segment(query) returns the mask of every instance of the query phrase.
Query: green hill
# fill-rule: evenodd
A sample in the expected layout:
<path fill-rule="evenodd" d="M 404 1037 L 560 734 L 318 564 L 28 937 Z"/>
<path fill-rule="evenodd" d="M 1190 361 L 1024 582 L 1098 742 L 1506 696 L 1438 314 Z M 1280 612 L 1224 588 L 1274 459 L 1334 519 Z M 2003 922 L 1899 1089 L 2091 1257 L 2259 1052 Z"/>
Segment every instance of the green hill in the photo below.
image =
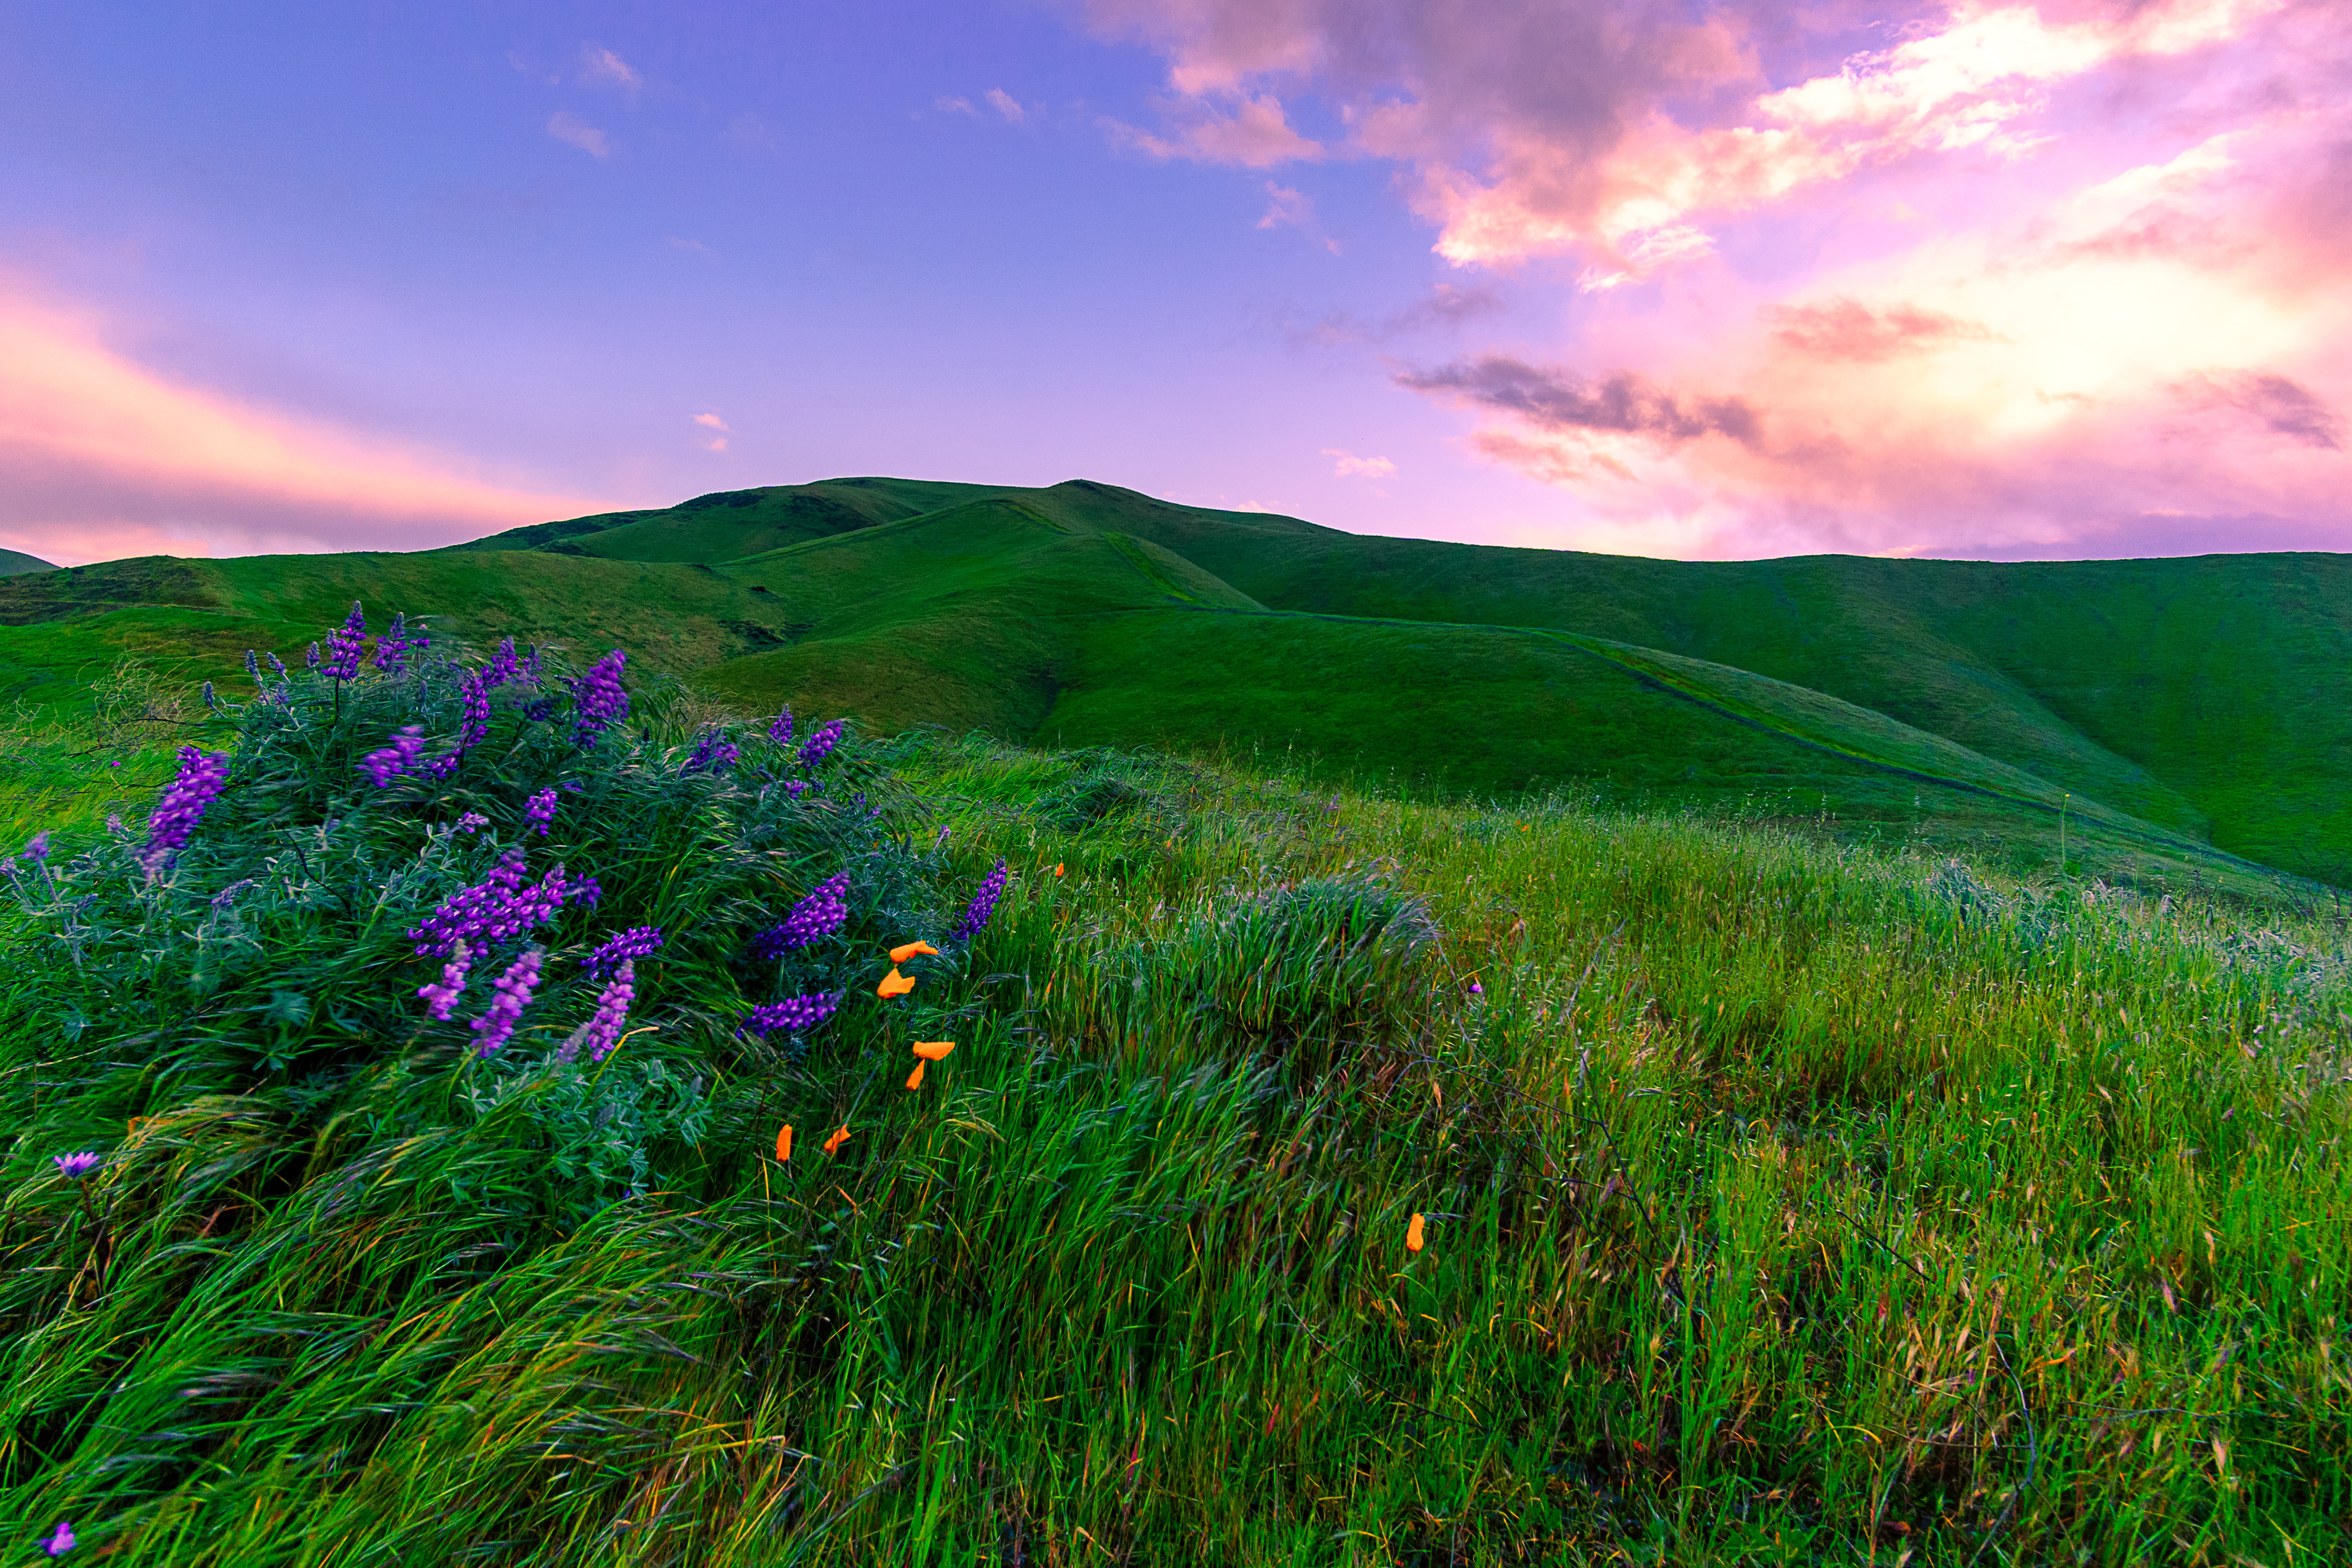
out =
<path fill-rule="evenodd" d="M 0 549 L 0 577 L 22 574 L 52 571 L 56 569 L 52 563 L 31 555 L 6 549 Z"/>
<path fill-rule="evenodd" d="M 627 646 L 643 667 L 687 677 L 741 708 L 848 713 L 885 731 L 926 723 L 1065 744 L 1287 750 L 1307 771 L 1492 794 L 1568 787 L 1776 815 L 1823 815 L 2053 859 L 2062 828 L 2101 870 L 2158 879 L 2246 879 L 2256 865 L 2352 886 L 2352 806 L 2336 784 L 2352 761 L 2352 725 L 2340 675 L 2352 658 L 2352 558 L 2313 554 L 2019 565 L 1828 557 L 1703 564 L 1351 535 L 1287 517 L 1183 507 L 1089 480 L 1037 489 L 859 478 L 702 496 L 676 507 L 554 521 L 427 553 L 107 563 L 0 581 L 0 699 L 61 701 L 125 652 L 169 660 L 184 677 L 235 682 L 247 646 L 292 657 L 353 600 L 430 616 L 447 635 Z"/>

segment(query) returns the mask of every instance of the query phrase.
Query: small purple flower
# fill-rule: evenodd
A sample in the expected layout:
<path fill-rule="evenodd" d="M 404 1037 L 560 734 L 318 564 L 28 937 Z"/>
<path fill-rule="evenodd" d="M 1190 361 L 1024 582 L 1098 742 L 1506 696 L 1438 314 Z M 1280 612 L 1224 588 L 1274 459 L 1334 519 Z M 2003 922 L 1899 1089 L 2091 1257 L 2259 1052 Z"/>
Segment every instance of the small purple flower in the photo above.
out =
<path fill-rule="evenodd" d="M 497 653 L 483 672 L 486 689 L 494 689 L 516 680 L 520 672 L 512 637 L 502 639 Z"/>
<path fill-rule="evenodd" d="M 583 877 L 573 882 L 571 886 L 567 896 L 585 908 L 593 908 L 600 902 L 604 891 L 599 879 L 593 877 Z"/>
<path fill-rule="evenodd" d="M 468 811 L 462 815 L 455 826 L 457 831 L 471 835 L 490 825 L 490 819 L 486 816 L 478 812 Z"/>
<path fill-rule="evenodd" d="M 417 995 L 426 1001 L 428 1012 L 437 1020 L 447 1021 L 451 1016 L 457 1000 L 466 987 L 472 955 L 466 943 L 461 939 L 455 943 L 451 958 L 444 967 L 440 983 L 430 983 L 418 988 Z"/>
<path fill-rule="evenodd" d="M 557 791 L 551 787 L 533 795 L 527 802 L 525 815 L 528 823 L 534 825 L 539 837 L 546 837 L 557 806 Z"/>
<path fill-rule="evenodd" d="M 1469 984 L 1468 991 L 1473 994 L 1483 994 L 1483 986 L 1475 981 Z"/>
<path fill-rule="evenodd" d="M 83 1152 L 52 1157 L 62 1173 L 68 1179 L 77 1179 L 85 1175 L 100 1163 L 100 1157 L 96 1152 Z"/>
<path fill-rule="evenodd" d="M 780 743 L 788 743 L 792 739 L 793 729 L 793 721 L 790 709 L 786 708 L 770 726 L 768 731 L 771 738 Z"/>
<path fill-rule="evenodd" d="M 230 760 L 228 753 L 205 753 L 188 744 L 179 752 L 180 765 L 173 784 L 166 786 L 149 819 L 147 839 L 138 857 L 151 874 L 169 864 L 185 842 L 198 819 L 225 786 Z"/>
<path fill-rule="evenodd" d="M 210 900 L 211 907 L 216 910 L 225 908 L 233 903 L 236 894 L 246 889 L 256 885 L 256 879 L 244 879 L 225 887 Z"/>
<path fill-rule="evenodd" d="M 591 1062 L 601 1062 L 618 1043 L 630 1003 L 635 998 L 633 961 L 623 958 L 614 977 L 602 992 L 593 1016 L 569 1037 L 556 1054 L 555 1060 L 569 1062 L 583 1044 L 589 1048 Z"/>
<path fill-rule="evenodd" d="M 397 777 L 415 770 L 425 745 L 422 725 L 408 725 L 394 735 L 388 747 L 369 753 L 359 764 L 378 789 L 389 787 Z"/>
<path fill-rule="evenodd" d="M 681 775 L 708 771 L 714 772 L 731 766 L 740 757 L 740 750 L 722 730 L 711 729 L 702 732 L 692 755 L 681 770 Z"/>
<path fill-rule="evenodd" d="M 849 879 L 845 871 L 819 885 L 794 906 L 783 921 L 754 936 L 751 950 L 756 959 L 770 961 L 836 932 L 846 921 L 845 894 Z"/>
<path fill-rule="evenodd" d="M 784 782 L 783 787 L 791 798 L 797 800 L 802 794 L 814 787 L 809 781 L 793 780 Z"/>
<path fill-rule="evenodd" d="M 357 677 L 364 649 L 366 625 L 362 605 L 356 600 L 343 626 L 331 630 L 328 639 L 329 655 L 323 670 L 331 679 L 347 682 Z"/>
<path fill-rule="evenodd" d="M 552 720 L 554 712 L 554 703 L 551 698 L 541 698 L 532 701 L 522 710 L 525 720 L 531 722 L 544 722 Z"/>
<path fill-rule="evenodd" d="M 45 860 L 50 853 L 51 831 L 45 829 L 36 834 L 27 843 L 18 858 L 37 862 Z"/>
<path fill-rule="evenodd" d="M 600 977 L 637 957 L 648 956 L 664 944 L 664 934 L 658 927 L 638 926 L 610 938 L 581 961 L 592 976 Z"/>
<path fill-rule="evenodd" d="M 436 780 L 446 778 L 454 772 L 467 752 L 488 735 L 490 707 L 488 686 L 483 673 L 476 672 L 463 677 L 460 685 L 463 710 L 459 733 L 451 751 L 434 760 L 427 769 L 429 775 Z"/>
<path fill-rule="evenodd" d="M 564 868 L 559 864 L 535 885 L 525 883 L 525 851 L 515 847 L 505 851 L 485 879 L 449 897 L 408 934 L 419 957 L 447 957 L 460 940 L 483 952 L 541 926 L 572 900 L 593 902 L 587 890 L 594 885 L 567 885 Z"/>
<path fill-rule="evenodd" d="M 604 730 L 626 716 L 630 702 L 620 678 L 627 658 L 624 650 L 613 648 L 574 683 L 574 742 L 583 747 L 593 746 Z"/>
<path fill-rule="evenodd" d="M 944 847 L 950 836 L 950 826 L 943 824 L 940 828 L 934 846 L 934 854 Z"/>
<path fill-rule="evenodd" d="M 314 670 L 319 669 L 321 665 L 321 658 L 320 644 L 314 640 L 309 647 L 307 659 L 308 668 Z"/>
<path fill-rule="evenodd" d="M 974 935 L 986 924 L 1002 895 L 1009 875 L 1006 860 L 1001 858 L 950 933 L 953 938 L 963 939 Z"/>
<path fill-rule="evenodd" d="M 492 984 L 495 994 L 488 1010 L 470 1026 L 480 1036 L 479 1057 L 488 1058 L 509 1038 L 539 980 L 543 951 L 535 947 L 526 952 Z"/>
<path fill-rule="evenodd" d="M 288 678 L 288 668 L 280 658 L 272 651 L 267 656 L 276 676 L 282 680 Z"/>
<path fill-rule="evenodd" d="M 742 1024 L 741 1031 L 763 1037 L 780 1031 L 801 1033 L 816 1026 L 835 1013 L 845 993 L 805 994 L 754 1007 Z"/>
<path fill-rule="evenodd" d="M 45 1553 L 51 1558 L 61 1556 L 75 1546 L 76 1541 L 70 1529 L 69 1522 L 60 1521 L 56 1527 L 54 1534 L 42 1543 Z"/>
<path fill-rule="evenodd" d="M 120 834 L 127 831 L 119 813 L 110 813 L 107 819 L 106 826 L 110 833 Z"/>
<path fill-rule="evenodd" d="M 812 768 L 828 755 L 837 743 L 843 730 L 843 721 L 835 720 L 814 732 L 800 752 L 799 764 L 804 770 Z"/>
<path fill-rule="evenodd" d="M 415 646 L 406 635 L 404 613 L 396 613 L 391 627 L 378 638 L 376 653 L 373 662 L 377 668 L 394 673 L 402 670 L 408 650 Z"/>

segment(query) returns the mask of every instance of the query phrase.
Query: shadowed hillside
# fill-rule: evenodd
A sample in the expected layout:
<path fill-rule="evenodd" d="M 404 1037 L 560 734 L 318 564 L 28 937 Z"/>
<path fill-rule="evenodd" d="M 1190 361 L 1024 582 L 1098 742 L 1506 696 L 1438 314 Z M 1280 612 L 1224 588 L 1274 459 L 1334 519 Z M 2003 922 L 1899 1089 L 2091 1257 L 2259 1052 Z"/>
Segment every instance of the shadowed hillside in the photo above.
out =
<path fill-rule="evenodd" d="M 0 549 L 0 576 L 56 570 L 51 563 L 31 555 L 11 550 Z"/>
<path fill-rule="evenodd" d="M 847 712 L 884 731 L 927 723 L 1049 743 L 1287 750 L 1307 772 L 1490 794 L 1571 786 L 1771 815 L 1832 815 L 2054 859 L 2063 832 L 2103 870 L 2158 879 L 2241 874 L 2248 862 L 2352 884 L 2352 808 L 2336 786 L 2352 757 L 2342 671 L 2352 650 L 2352 558 L 2311 554 L 2015 565 L 1833 557 L 1697 563 L 1359 536 L 1281 516 L 1183 507 L 1089 480 L 1037 489 L 863 478 L 702 496 L 676 507 L 554 521 L 424 554 L 131 561 L 0 582 L 0 695 L 59 700 L 125 652 L 170 659 L 186 678 L 233 679 L 247 646 L 293 655 L 353 600 L 429 616 L 448 636 L 616 644 L 745 708 Z"/>

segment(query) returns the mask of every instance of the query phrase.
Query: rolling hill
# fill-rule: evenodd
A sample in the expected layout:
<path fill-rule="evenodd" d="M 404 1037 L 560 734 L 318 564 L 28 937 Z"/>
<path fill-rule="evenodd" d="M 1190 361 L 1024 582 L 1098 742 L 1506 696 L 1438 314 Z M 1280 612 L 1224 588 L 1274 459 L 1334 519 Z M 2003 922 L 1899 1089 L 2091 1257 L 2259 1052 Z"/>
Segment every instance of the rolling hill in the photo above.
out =
<path fill-rule="evenodd" d="M 118 562 L 0 580 L 0 698 L 60 701 L 121 653 L 172 659 L 191 679 L 236 679 L 246 647 L 295 654 L 352 602 L 432 616 L 451 635 L 628 647 L 638 666 L 686 677 L 747 710 L 847 712 L 883 731 L 928 722 L 1045 743 L 1312 752 L 1311 770 L 1490 794 L 1568 786 L 1785 815 L 1817 813 L 2053 856 L 2062 822 L 2103 869 L 2157 881 L 2247 879 L 2261 868 L 2352 886 L 2352 806 L 2338 785 L 2352 757 L 2343 672 L 2352 653 L 2352 558 L 2315 553 L 2024 565 L 1822 557 L 1706 564 L 1359 536 L 1285 517 L 1183 507 L 1089 480 L 1034 489 L 856 478 L 705 496 L 673 508 L 548 522 L 427 553 Z"/>
<path fill-rule="evenodd" d="M 6 549 L 0 549 L 0 577 L 21 574 L 56 570 L 52 563 L 31 555 Z"/>

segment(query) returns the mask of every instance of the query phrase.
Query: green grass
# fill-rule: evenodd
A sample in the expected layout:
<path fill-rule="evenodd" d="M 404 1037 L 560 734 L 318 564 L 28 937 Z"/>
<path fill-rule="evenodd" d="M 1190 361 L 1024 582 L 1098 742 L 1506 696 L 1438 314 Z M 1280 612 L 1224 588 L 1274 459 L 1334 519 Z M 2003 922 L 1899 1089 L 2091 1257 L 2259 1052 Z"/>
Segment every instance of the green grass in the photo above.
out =
<path fill-rule="evenodd" d="M 969 964 L 929 967 L 899 1025 L 868 997 L 801 1059 L 656 1035 L 627 1047 L 710 1075 L 709 1125 L 659 1149 L 668 1185 L 571 1230 L 533 1221 L 506 1198 L 547 1179 L 527 1104 L 478 1116 L 450 1068 L 385 1045 L 326 1101 L 279 1078 L 220 1084 L 158 1076 L 141 1040 L 58 1037 L 20 1011 L 0 1039 L 9 1125 L 0 1268 L 0 1514 L 28 1541 L 58 1521 L 141 1563 L 2324 1563 L 2352 1552 L 2352 1373 L 2346 1366 L 2352 945 L 2337 920 L 2008 879 L 1896 848 L 1842 848 L 1773 824 L 1633 813 L 1538 797 L 1503 807 L 1379 796 L 1246 769 L 1111 751 L 1044 752 L 919 731 L 856 754 L 896 773 L 910 842 L 949 826 L 950 886 L 967 887 L 1002 853 L 1016 875 Z M 1494 632 L 1496 692 L 1531 684 L 1511 659 L 1553 658 L 1599 689 L 1636 679 L 1617 658 Z M 86 1216 L 47 1158 L 70 1147 L 105 1152 Z M 19 739 L 65 771 L 97 739 L 54 728 Z M 917 1093 L 902 1086 L 917 1036 L 959 1042 Z M 1314 653 L 1239 645 L 1216 680 Z M 691 879 L 664 893 L 666 924 L 698 919 Z M 1336 622 L 1197 616 L 1238 629 Z M 1782 734 L 1790 767 L 1833 765 Z M 656 716 L 671 744 L 699 720 Z"/>

